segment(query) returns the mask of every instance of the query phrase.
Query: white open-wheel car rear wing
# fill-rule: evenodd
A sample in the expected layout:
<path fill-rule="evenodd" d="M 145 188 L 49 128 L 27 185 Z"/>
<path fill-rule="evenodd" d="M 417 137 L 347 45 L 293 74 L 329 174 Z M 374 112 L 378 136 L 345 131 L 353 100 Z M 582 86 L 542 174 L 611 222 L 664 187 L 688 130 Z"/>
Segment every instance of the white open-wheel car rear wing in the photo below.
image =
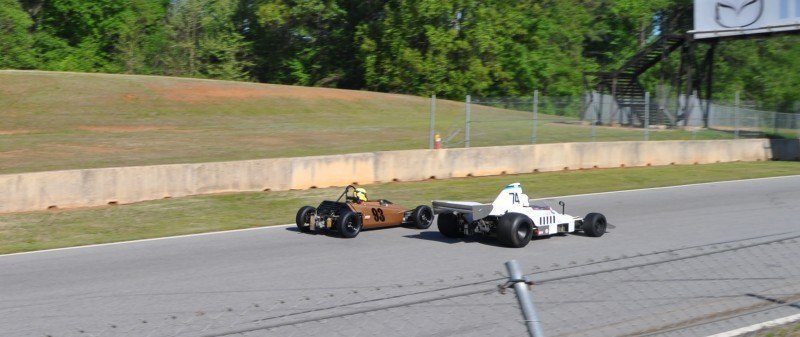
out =
<path fill-rule="evenodd" d="M 493 208 L 493 204 L 483 204 L 475 202 L 445 201 L 434 201 L 432 202 L 434 213 L 435 214 L 449 213 L 468 214 L 472 215 L 472 219 L 475 220 L 481 219 L 487 217 L 491 212 Z"/>

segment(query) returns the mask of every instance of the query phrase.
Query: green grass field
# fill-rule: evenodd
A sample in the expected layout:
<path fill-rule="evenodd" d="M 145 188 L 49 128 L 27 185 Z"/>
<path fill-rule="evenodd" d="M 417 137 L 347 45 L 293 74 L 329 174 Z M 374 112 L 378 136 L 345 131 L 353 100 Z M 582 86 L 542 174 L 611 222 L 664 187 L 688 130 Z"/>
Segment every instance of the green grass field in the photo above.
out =
<path fill-rule="evenodd" d="M 134 204 L 71 210 L 58 210 L 0 215 L 0 253 L 7 253 L 167 236 L 292 223 L 297 209 L 304 205 L 316 205 L 324 199 L 337 198 L 342 188 L 326 188 L 299 191 L 244 193 L 210 195 L 142 202 Z M 452 179 L 417 182 L 398 182 L 365 186 L 373 198 L 384 198 L 408 206 L 428 204 L 435 199 L 490 201 L 502 187 L 511 182 L 521 182 L 530 196 L 534 198 L 716 181 L 800 174 L 800 162 L 754 162 L 700 165 L 607 169 Z"/>
<path fill-rule="evenodd" d="M 753 333 L 743 335 L 743 337 L 800 337 L 800 323 L 792 323 L 784 326 L 776 327 L 767 329 Z"/>
<path fill-rule="evenodd" d="M 429 98 L 371 92 L 148 76 L 0 70 L 0 147 L 0 174 L 65 169 L 251 159 L 423 148 L 428 147 Z M 523 144 L 531 142 L 531 113 L 477 105 L 473 105 L 472 146 Z M 578 124 L 576 119 L 541 114 L 538 143 L 592 141 L 592 127 Z M 456 147 L 463 137 L 464 106 L 462 102 L 437 100 L 437 130 L 445 135 L 455 134 L 449 144 Z M 730 138 L 730 133 L 706 131 L 695 134 L 678 130 L 652 131 L 651 139 L 709 139 Z M 594 140 L 642 140 L 642 130 L 597 127 Z"/>

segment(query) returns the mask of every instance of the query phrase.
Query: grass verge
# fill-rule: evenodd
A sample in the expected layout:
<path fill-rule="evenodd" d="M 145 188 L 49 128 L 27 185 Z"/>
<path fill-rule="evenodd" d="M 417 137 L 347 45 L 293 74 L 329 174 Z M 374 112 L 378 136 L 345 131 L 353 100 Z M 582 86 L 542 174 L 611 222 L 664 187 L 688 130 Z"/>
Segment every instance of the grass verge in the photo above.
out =
<path fill-rule="evenodd" d="M 199 196 L 143 202 L 134 204 L 83 209 L 46 211 L 0 215 L 0 254 L 186 234 L 293 223 L 296 209 L 304 205 L 317 205 L 320 201 L 337 197 L 342 188 L 326 188 L 300 191 L 239 193 Z M 429 203 L 432 199 L 471 200 L 488 202 L 505 185 L 512 182 L 522 182 L 532 198 L 677 185 L 695 183 L 800 174 L 800 162 L 754 162 L 699 165 L 588 170 L 412 182 L 401 182 L 377 184 L 366 186 L 371 196 L 410 206 Z"/>
<path fill-rule="evenodd" d="M 0 70 L 0 146 L 0 174 L 69 169 L 256 159 L 428 148 L 430 117 L 430 100 L 424 97 L 361 91 L 151 76 Z M 471 146 L 529 144 L 532 136 L 532 113 L 529 105 L 504 108 L 476 105 L 472 106 Z M 601 127 L 596 128 L 580 124 L 575 117 L 560 117 L 553 114 L 578 116 L 580 105 L 556 110 L 550 109 L 539 115 L 536 143 L 643 140 L 642 129 Z M 446 138 L 446 147 L 458 147 L 464 137 L 464 102 L 438 100 L 436 114 L 436 130 Z M 654 131 L 650 133 L 653 140 L 732 139 L 732 132 L 704 130 L 695 133 L 679 130 Z"/>
<path fill-rule="evenodd" d="M 776 327 L 762 330 L 749 334 L 744 335 L 743 337 L 800 337 L 800 323 L 796 322 L 784 326 Z"/>

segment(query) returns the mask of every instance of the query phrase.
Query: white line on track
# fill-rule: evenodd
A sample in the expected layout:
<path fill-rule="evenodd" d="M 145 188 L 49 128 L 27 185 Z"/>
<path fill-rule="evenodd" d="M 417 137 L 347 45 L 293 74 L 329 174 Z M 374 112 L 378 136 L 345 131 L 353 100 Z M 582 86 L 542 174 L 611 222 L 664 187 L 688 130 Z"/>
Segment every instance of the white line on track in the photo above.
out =
<path fill-rule="evenodd" d="M 125 241 L 68 247 L 15 253 L 0 255 L 0 258 L 7 257 L 30 254 L 36 254 L 61 251 L 79 249 L 99 247 L 155 241 L 196 237 L 248 231 L 265 230 L 275 228 L 283 228 L 292 226 L 295 224 L 280 225 L 259 227 L 241 229 L 220 231 L 192 234 L 164 237 Z M 601 192 L 562 196 L 539 198 L 534 200 L 543 200 L 563 198 L 601 195 L 610 194 L 655 190 L 669 189 L 716 184 L 778 179 L 795 178 L 800 177 L 799 175 L 770 177 L 747 179 L 721 181 L 690 184 L 626 190 Z"/>
<path fill-rule="evenodd" d="M 713 335 L 708 337 L 733 337 L 740 336 L 747 333 L 758 331 L 762 329 L 774 327 L 783 325 L 795 322 L 800 320 L 800 313 L 795 315 L 789 316 L 774 320 L 766 322 L 756 324 L 738 329 L 733 330 L 726 332 Z"/>
<path fill-rule="evenodd" d="M 658 187 L 637 189 L 601 192 L 571 195 L 551 197 L 539 198 L 534 200 L 541 200 L 574 197 L 591 196 L 600 195 L 621 193 L 642 191 L 655 190 L 670 189 L 687 187 L 709 185 L 715 184 L 730 183 L 765 180 L 769 180 L 789 178 L 800 178 L 800 175 L 790 175 L 786 176 L 780 176 L 748 179 L 730 180 L 712 182 L 678 185 Z"/>
<path fill-rule="evenodd" d="M 283 228 L 295 225 L 293 224 L 287 224 L 285 225 L 278 225 L 258 227 L 230 230 L 210 232 L 191 234 L 144 239 L 106 243 L 76 246 L 41 250 L 15 253 L 0 255 L 0 258 L 21 255 L 52 252 L 79 249 L 88 248 L 109 246 L 127 244 L 174 239 L 208 236 L 212 235 L 230 233 L 251 231 L 272 229 L 275 228 Z"/>

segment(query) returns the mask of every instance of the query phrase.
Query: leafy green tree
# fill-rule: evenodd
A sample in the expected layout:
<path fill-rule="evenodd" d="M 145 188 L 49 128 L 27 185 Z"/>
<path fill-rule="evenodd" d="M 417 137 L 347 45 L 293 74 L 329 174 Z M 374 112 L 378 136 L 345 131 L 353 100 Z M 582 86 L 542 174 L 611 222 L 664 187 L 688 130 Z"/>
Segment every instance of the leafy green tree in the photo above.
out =
<path fill-rule="evenodd" d="M 590 67 L 581 57 L 583 36 L 587 30 L 588 12 L 580 1 L 496 1 L 458 0 L 437 1 L 429 0 L 396 0 L 386 4 L 384 20 L 371 26 L 365 26 L 360 35 L 361 57 L 364 61 L 367 87 L 374 90 L 434 94 L 450 97 L 460 97 L 468 93 L 476 95 L 529 95 L 535 88 L 555 94 L 577 93 L 582 87 L 582 72 Z"/>
<path fill-rule="evenodd" d="M 223 0 L 0 0 L 0 67 L 175 75 L 373 90 L 461 98 L 467 94 L 479 96 L 527 96 L 537 89 L 548 95 L 576 95 L 585 90 L 595 71 L 615 69 L 659 35 L 690 29 L 693 0 L 517 0 Z M 717 51 L 714 91 L 717 98 L 728 99 L 741 89 L 746 99 L 760 102 L 762 107 L 790 111 L 800 99 L 800 57 L 800 37 L 787 37 L 720 42 Z M 680 53 L 676 53 L 639 78 L 649 90 L 675 82 Z M 699 63 L 709 46 L 699 46 L 695 62 Z"/>
<path fill-rule="evenodd" d="M 222 79 L 241 80 L 250 78 L 248 71 L 250 64 L 248 57 L 248 43 L 235 25 L 233 18 L 236 12 L 236 2 L 232 0 L 176 0 L 171 5 L 167 21 L 170 43 L 165 60 L 165 73 L 172 75 L 205 77 Z"/>
<path fill-rule="evenodd" d="M 28 5 L 38 7 L 34 18 L 35 24 L 36 49 L 45 69 L 56 70 L 95 71 L 118 72 L 121 67 L 114 62 L 113 47 L 116 42 L 120 19 L 119 15 L 125 8 L 125 2 L 112 0 L 82 1 L 76 0 L 54 0 L 38 2 L 29 0 Z"/>
<path fill-rule="evenodd" d="M 159 66 L 163 64 L 163 52 L 168 45 L 167 36 L 164 26 L 166 13 L 170 0 L 130 0 L 124 10 L 119 13 L 118 38 L 114 45 L 116 61 L 120 63 L 125 73 L 151 74 L 160 72 Z"/>
<path fill-rule="evenodd" d="M 346 1 L 323 0 L 257 0 L 248 2 L 248 6 L 255 13 L 249 18 L 250 26 L 250 37 L 254 42 L 254 48 L 260 52 L 256 60 L 256 75 L 261 81 L 307 85 L 315 85 L 338 86 L 348 75 L 345 68 L 352 56 L 352 39 L 348 37 L 348 13 L 344 7 L 348 5 Z"/>
<path fill-rule="evenodd" d="M 16 0 L 0 0 L 0 68 L 32 68 L 36 66 L 36 60 L 32 50 L 33 42 L 33 38 L 29 31 L 33 24 L 32 20 Z"/>
<path fill-rule="evenodd" d="M 720 42 L 717 48 L 714 85 L 715 98 L 731 101 L 737 91 L 741 91 L 743 100 L 757 102 L 760 108 L 789 112 L 797 112 L 797 102 L 800 102 L 800 75 L 797 71 L 800 67 L 800 37 L 796 36 L 785 36 L 762 39 L 746 40 Z"/>

